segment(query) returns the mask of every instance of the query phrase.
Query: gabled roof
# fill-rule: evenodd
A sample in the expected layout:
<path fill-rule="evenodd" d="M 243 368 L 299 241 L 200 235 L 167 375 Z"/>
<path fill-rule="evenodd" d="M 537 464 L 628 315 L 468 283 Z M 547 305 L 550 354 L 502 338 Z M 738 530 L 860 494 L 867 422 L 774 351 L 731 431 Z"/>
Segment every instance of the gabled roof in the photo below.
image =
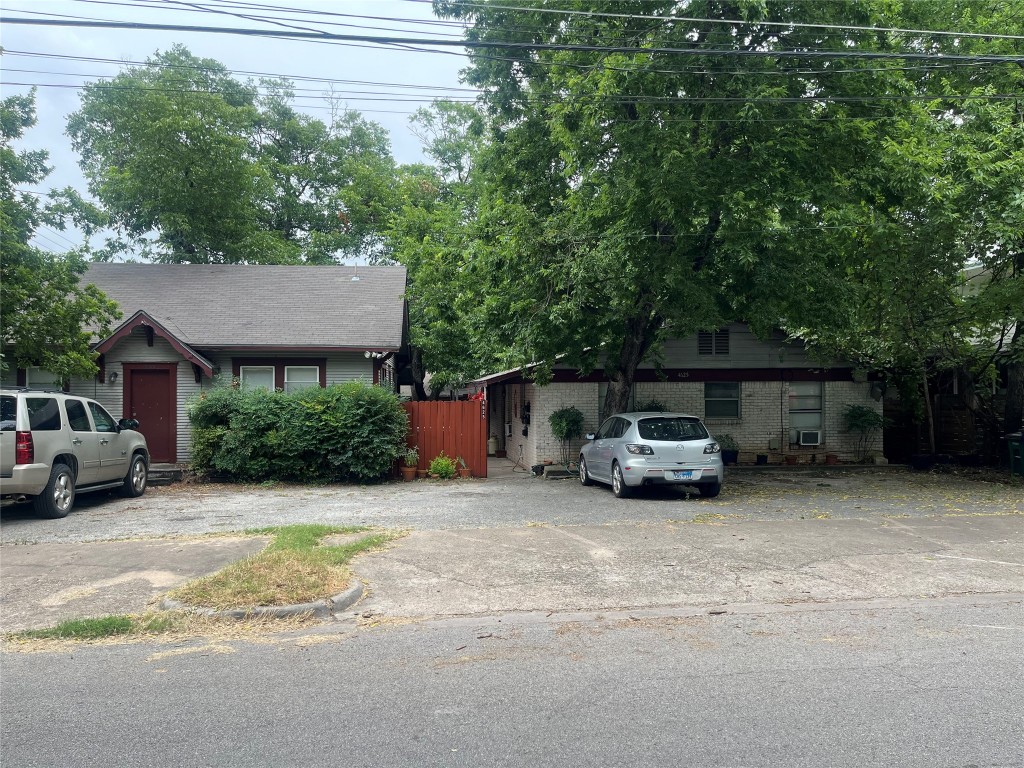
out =
<path fill-rule="evenodd" d="M 118 304 L 126 318 L 141 312 L 185 346 L 193 348 L 272 348 L 396 350 L 402 346 L 405 312 L 406 271 L 404 267 L 150 264 L 92 263 L 80 282 L 94 284 Z"/>
<path fill-rule="evenodd" d="M 144 311 L 139 310 L 121 324 L 106 338 L 100 341 L 95 347 L 95 351 L 102 354 L 108 352 L 118 341 L 131 333 L 136 327 L 150 328 L 152 333 L 164 339 L 187 360 L 197 366 L 208 376 L 212 376 L 214 371 L 212 363 L 187 345 L 156 321 Z"/>

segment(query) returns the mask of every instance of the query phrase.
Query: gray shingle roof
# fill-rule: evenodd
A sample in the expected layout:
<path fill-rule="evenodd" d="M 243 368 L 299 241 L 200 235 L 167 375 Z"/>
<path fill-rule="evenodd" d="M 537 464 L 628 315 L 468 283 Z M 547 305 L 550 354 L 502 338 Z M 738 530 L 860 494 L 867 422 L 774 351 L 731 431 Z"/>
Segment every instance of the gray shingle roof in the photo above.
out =
<path fill-rule="evenodd" d="M 336 347 L 393 349 L 401 347 L 403 326 L 406 271 L 404 267 L 217 265 L 185 265 L 91 263 L 81 282 L 94 284 L 120 305 L 124 320 L 142 309 L 190 347 L 259 347 L 263 346 Z"/>

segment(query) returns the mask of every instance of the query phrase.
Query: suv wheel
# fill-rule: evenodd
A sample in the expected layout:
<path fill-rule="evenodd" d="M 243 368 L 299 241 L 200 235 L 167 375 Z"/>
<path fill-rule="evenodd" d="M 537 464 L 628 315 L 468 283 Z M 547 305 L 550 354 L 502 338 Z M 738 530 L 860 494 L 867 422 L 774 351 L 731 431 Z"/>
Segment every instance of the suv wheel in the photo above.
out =
<path fill-rule="evenodd" d="M 142 496 L 146 489 L 148 476 L 148 468 L 144 457 L 136 453 L 132 460 L 129 472 L 124 479 L 123 484 L 120 495 L 131 498 Z"/>
<path fill-rule="evenodd" d="M 50 519 L 65 518 L 73 506 L 75 495 L 74 477 L 70 468 L 64 464 L 57 463 L 53 465 L 48 483 L 42 493 L 33 499 L 35 513 L 40 517 Z"/>

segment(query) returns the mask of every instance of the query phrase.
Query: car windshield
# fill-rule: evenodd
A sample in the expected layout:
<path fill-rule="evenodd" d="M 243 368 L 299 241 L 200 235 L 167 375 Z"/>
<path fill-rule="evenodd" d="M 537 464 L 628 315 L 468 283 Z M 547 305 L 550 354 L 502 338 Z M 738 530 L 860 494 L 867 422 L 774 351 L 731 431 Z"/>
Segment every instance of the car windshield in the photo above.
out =
<path fill-rule="evenodd" d="M 653 417 L 639 420 L 638 425 L 639 434 L 642 439 L 656 441 L 678 441 L 707 439 L 709 436 L 707 431 L 698 419 L 694 418 L 672 417 Z"/>

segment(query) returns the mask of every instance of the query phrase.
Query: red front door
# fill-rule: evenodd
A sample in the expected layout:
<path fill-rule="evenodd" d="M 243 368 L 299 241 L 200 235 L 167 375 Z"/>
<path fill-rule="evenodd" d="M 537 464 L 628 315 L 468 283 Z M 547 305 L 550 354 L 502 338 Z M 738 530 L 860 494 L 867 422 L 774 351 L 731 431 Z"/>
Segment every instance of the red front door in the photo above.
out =
<path fill-rule="evenodd" d="M 139 430 L 146 438 L 152 463 L 176 463 L 176 387 L 174 366 L 138 365 L 125 364 L 124 368 L 125 376 L 125 416 L 139 420 Z"/>

